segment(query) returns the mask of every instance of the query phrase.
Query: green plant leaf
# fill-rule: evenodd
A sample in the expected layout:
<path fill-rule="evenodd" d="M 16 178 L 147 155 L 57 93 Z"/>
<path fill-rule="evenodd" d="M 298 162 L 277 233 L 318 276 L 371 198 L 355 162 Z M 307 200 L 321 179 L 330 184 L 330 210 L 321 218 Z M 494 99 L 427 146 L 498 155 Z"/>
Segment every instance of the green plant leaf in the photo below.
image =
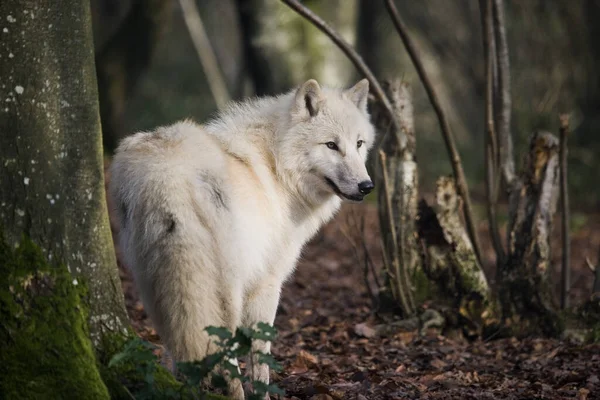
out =
<path fill-rule="evenodd" d="M 257 328 L 254 332 L 252 336 L 253 339 L 258 339 L 267 341 L 271 341 L 277 336 L 277 331 L 275 327 L 267 323 L 259 322 L 257 324 Z"/>
<path fill-rule="evenodd" d="M 232 333 L 226 328 L 222 327 L 209 326 L 205 328 L 205 330 L 210 336 L 216 336 L 222 341 L 229 339 L 232 337 Z"/>
<path fill-rule="evenodd" d="M 278 372 L 282 370 L 282 368 L 272 355 L 264 353 L 256 352 L 258 361 L 260 364 L 264 364 L 266 365 L 271 369 Z"/>

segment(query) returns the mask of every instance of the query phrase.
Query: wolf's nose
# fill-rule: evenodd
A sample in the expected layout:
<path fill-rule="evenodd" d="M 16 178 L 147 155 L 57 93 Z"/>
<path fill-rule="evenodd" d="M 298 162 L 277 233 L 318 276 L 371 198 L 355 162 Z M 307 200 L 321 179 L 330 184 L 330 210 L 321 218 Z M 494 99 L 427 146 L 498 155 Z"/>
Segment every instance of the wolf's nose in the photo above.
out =
<path fill-rule="evenodd" d="M 365 195 L 370 193 L 373 190 L 374 186 L 373 182 L 371 181 L 364 181 L 358 184 L 359 191 L 360 193 Z"/>

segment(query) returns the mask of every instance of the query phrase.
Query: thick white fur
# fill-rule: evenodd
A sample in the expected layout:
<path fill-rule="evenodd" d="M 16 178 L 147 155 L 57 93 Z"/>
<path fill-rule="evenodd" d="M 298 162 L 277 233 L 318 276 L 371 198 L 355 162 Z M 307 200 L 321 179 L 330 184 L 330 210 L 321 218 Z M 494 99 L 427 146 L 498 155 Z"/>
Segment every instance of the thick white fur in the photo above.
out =
<path fill-rule="evenodd" d="M 366 108 L 368 85 L 365 79 L 349 90 L 321 88 L 316 81 L 310 80 L 296 90 L 277 97 L 264 98 L 234 105 L 204 126 L 185 121 L 150 132 L 141 132 L 123 140 L 112 161 L 110 191 L 120 224 L 120 243 L 127 266 L 131 268 L 145 308 L 171 355 L 178 361 L 201 359 L 211 350 L 204 328 L 209 325 L 225 326 L 233 330 L 238 326 L 251 326 L 259 322 L 273 323 L 283 282 L 291 275 L 303 246 L 338 209 L 341 201 L 324 177 L 329 177 L 342 193 L 354 194 L 358 183 L 369 179 L 365 165 L 368 150 L 375 139 Z M 268 382 L 269 373 L 267 366 L 255 368 L 255 377 Z M 269 351 L 270 343 L 257 343 L 256 350 Z M 326 142 L 337 142 L 339 151 L 328 148 Z M 233 395 L 237 398 L 244 398 L 239 387 Z M 365 143 L 357 149 L 357 140 Z"/>

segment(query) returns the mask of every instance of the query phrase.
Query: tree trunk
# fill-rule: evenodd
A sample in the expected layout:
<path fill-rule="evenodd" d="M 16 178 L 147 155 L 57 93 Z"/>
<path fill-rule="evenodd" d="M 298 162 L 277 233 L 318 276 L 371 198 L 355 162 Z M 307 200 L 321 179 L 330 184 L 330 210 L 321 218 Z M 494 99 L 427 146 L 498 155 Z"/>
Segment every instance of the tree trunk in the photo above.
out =
<path fill-rule="evenodd" d="M 382 138 L 380 158 L 380 168 L 377 168 L 379 215 L 389 287 L 394 298 L 401 308 L 404 317 L 412 316 L 416 311 L 416 307 L 429 297 L 429 283 L 423 272 L 417 241 L 416 223 L 417 217 L 418 182 L 417 166 L 415 156 L 416 145 L 412 99 L 407 83 L 397 80 L 384 87 L 391 102 L 397 122 L 397 126 L 401 127 L 401 132 L 395 132 L 394 126 L 384 112 L 378 112 L 376 118 L 378 130 Z"/>
<path fill-rule="evenodd" d="M 559 181 L 558 138 L 548 133 L 535 133 L 531 139 L 528 153 L 519 178 L 514 181 L 509 197 L 508 256 L 507 263 L 498 270 L 499 295 L 504 321 L 512 325 L 513 331 L 522 333 L 539 332 L 552 336 L 557 335 L 561 329 L 548 279 L 551 255 L 550 238 L 552 230 L 552 220 L 555 214 L 558 196 Z"/>
<path fill-rule="evenodd" d="M 61 392 L 80 385 L 104 396 L 106 388 L 89 377 L 96 376 L 92 347 L 99 349 L 108 334 L 125 332 L 128 325 L 108 220 L 104 187 L 102 150 L 89 2 L 84 0 L 65 3 L 30 0 L 3 0 L 0 4 L 0 78 L 3 101 L 0 113 L 0 233 L 2 237 L 1 272 L 0 365 L 13 373 L 0 373 L 7 380 L 18 380 L 19 366 L 41 373 L 34 382 L 42 382 L 46 379 L 66 383 L 55 387 Z M 32 397 L 41 388 L 24 383 L 18 390 L 32 390 Z M 69 357 L 77 368 L 64 368 Z M 92 371 L 84 377 L 77 370 L 82 368 Z M 34 344 L 37 348 L 35 355 L 29 351 Z M 79 321 L 86 315 L 86 324 Z"/>
<path fill-rule="evenodd" d="M 286 91 L 310 78 L 314 78 L 323 84 L 333 86 L 345 86 L 353 76 L 352 64 L 335 45 L 315 27 L 278 0 L 238 0 L 246 47 L 249 72 L 254 82 L 256 95 L 270 95 Z M 322 18 L 333 26 L 349 43 L 354 43 L 355 28 L 356 0 L 330 0 L 326 2 L 312 0 L 303 2 Z"/>
<path fill-rule="evenodd" d="M 244 54 L 244 39 L 238 15 L 238 6 L 236 0 L 202 0 L 196 2 L 201 17 L 220 68 L 225 78 L 228 90 L 232 98 L 236 100 L 252 94 L 245 92 L 246 83 L 249 78 L 247 70 L 248 66 Z M 228 24 L 222 24 L 225 19 Z"/>
<path fill-rule="evenodd" d="M 121 0 L 117 2 L 108 0 L 92 0 L 92 4 L 97 79 L 98 83 L 104 148 L 112 153 L 119 141 L 125 134 L 123 130 L 126 105 L 144 71 L 149 67 L 159 40 L 169 21 L 170 11 L 170 2 L 166 0 Z"/>

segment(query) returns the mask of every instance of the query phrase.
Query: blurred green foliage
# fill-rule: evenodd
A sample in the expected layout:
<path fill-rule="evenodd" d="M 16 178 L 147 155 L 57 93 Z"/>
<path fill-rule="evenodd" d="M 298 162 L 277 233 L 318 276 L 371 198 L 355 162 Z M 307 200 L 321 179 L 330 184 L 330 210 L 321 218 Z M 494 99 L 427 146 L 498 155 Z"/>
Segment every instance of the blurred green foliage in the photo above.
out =
<path fill-rule="evenodd" d="M 511 65 L 513 105 L 512 128 L 515 146 L 515 159 L 518 167 L 529 136 L 534 130 L 546 130 L 558 134 L 558 113 L 571 113 L 573 134 L 569 139 L 569 179 L 573 206 L 588 209 L 598 205 L 600 194 L 597 173 L 600 163 L 595 155 L 600 149 L 600 73 L 600 24 L 600 0 L 569 2 L 558 0 L 511 0 L 505 2 Z M 478 2 L 470 0 L 397 1 L 398 8 L 418 44 L 428 70 L 447 110 L 472 189 L 482 194 L 483 164 L 484 104 L 483 97 L 484 79 L 481 32 Z M 242 15 L 235 10 L 242 2 L 210 0 L 198 3 L 210 38 L 215 45 L 222 68 L 230 68 L 232 64 L 240 67 L 235 78 L 242 89 L 236 89 L 236 98 L 252 95 L 257 87 L 268 87 L 267 93 L 288 90 L 288 83 L 265 85 L 255 79 L 270 79 L 252 72 L 252 50 L 275 55 L 268 60 L 271 70 L 298 68 L 286 72 L 297 85 L 310 74 L 319 76 L 325 85 L 350 84 L 360 76 L 347 72 L 348 64 L 340 61 L 341 53 L 335 47 L 327 47 L 325 51 L 334 55 L 324 60 L 323 51 L 313 45 L 328 40 L 314 29 L 296 21 L 278 0 L 252 0 L 252 4 L 264 11 L 259 20 L 271 27 L 265 29 L 273 40 L 263 41 L 245 28 L 248 10 Z M 412 84 L 414 98 L 417 139 L 417 150 L 422 190 L 432 191 L 436 176 L 449 173 L 450 169 L 437 121 L 423 89 L 381 2 L 366 0 L 312 1 L 306 3 L 345 34 L 346 38 L 356 46 L 379 78 L 383 79 L 401 76 Z M 175 1 L 170 26 L 159 44 L 152 65 L 143 78 L 127 108 L 125 121 L 127 134 L 189 117 L 203 121 L 216 111 L 201 67 Z M 236 50 L 239 60 L 226 57 L 228 49 Z M 240 52 L 235 40 L 239 40 L 245 50 Z M 342 11 L 348 15 L 344 18 L 334 17 Z M 340 72 L 332 77 L 332 66 Z M 298 61 L 299 53 L 305 54 L 303 61 Z M 291 57 L 284 63 L 276 59 Z"/>

